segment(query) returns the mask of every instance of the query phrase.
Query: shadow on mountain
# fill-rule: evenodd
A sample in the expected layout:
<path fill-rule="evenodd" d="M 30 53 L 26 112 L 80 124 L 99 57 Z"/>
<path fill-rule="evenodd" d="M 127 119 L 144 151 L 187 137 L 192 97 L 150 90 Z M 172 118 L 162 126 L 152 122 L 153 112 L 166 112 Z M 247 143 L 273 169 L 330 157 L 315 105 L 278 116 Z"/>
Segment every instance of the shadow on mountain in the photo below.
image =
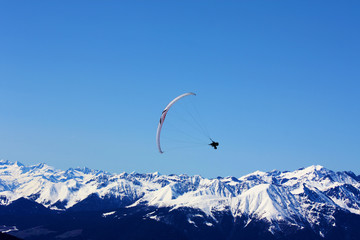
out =
<path fill-rule="evenodd" d="M 191 240 L 204 239 L 213 240 L 224 239 L 233 240 L 237 239 L 250 240 L 298 240 L 302 239 L 317 240 L 330 240 L 341 239 L 356 240 L 360 234 L 360 216 L 346 212 L 336 212 L 336 227 L 329 227 L 323 239 L 308 226 L 301 229 L 296 228 L 280 222 L 278 226 L 282 231 L 273 234 L 269 231 L 270 223 L 265 221 L 250 220 L 246 216 L 234 218 L 229 212 L 223 211 L 210 216 L 199 210 L 191 208 L 179 208 L 175 209 L 144 206 L 114 209 L 110 212 L 98 211 L 90 211 L 86 208 L 78 208 L 74 211 L 52 211 L 30 200 L 22 198 L 7 206 L 0 206 L 1 225 L 8 226 L 15 226 L 19 231 L 12 231 L 7 234 L 2 234 L 0 239 L 14 239 L 18 238 L 28 240 L 90 239 L 94 240 L 107 239 L 158 239 Z"/>

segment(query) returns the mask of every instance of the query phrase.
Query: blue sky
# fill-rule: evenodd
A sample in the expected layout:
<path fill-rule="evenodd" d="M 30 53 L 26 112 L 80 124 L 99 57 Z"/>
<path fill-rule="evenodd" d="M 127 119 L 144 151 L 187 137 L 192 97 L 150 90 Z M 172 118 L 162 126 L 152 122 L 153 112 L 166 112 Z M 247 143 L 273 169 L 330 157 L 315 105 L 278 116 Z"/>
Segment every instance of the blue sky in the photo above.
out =
<path fill-rule="evenodd" d="M 292 170 L 317 163 L 333 170 L 351 170 L 360 175 L 360 97 L 359 93 L 360 85 L 360 29 L 359 1 L 94 1 L 43 1 L 19 2 L 7 1 L 0 4 L 0 158 L 30 164 L 44 162 L 57 168 L 66 169 L 70 167 L 84 166 L 119 173 L 123 171 L 197 174 L 207 177 L 228 176 L 241 176 L 256 170 L 268 171 L 273 169 Z M 212 137 L 221 143 L 217 152 L 211 149 L 187 149 L 159 154 L 155 142 L 156 127 L 162 110 L 173 97 L 188 91 L 197 93 L 196 100 Z"/>

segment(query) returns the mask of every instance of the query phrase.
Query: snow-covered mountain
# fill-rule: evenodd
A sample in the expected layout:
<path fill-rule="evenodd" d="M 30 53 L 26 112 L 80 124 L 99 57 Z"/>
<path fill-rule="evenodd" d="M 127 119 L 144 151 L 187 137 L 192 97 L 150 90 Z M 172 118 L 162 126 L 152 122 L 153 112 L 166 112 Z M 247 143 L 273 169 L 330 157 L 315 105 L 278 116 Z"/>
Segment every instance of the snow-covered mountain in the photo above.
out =
<path fill-rule="evenodd" d="M 360 215 L 360 177 L 351 172 L 335 172 L 318 165 L 292 171 L 281 172 L 276 170 L 269 172 L 262 172 L 258 171 L 241 177 L 230 177 L 209 179 L 199 176 L 177 175 L 162 175 L 158 173 L 141 174 L 137 173 L 130 173 L 112 174 L 107 172 L 82 168 L 69 169 L 65 171 L 55 169 L 45 164 L 26 166 L 18 162 L 0 160 L 0 204 L 5 207 L 22 198 L 28 199 L 54 211 L 85 210 L 102 211 L 107 218 L 116 215 L 116 209 L 123 208 L 133 208 L 142 206 L 151 207 L 155 209 L 166 209 L 170 212 L 182 209 L 190 209 L 195 210 L 193 216 L 188 215 L 188 222 L 196 225 L 192 217 L 203 216 L 207 219 L 205 222 L 207 226 L 214 226 L 220 221 L 218 217 L 226 214 L 230 216 L 236 221 L 242 221 L 245 226 L 254 221 L 263 221 L 268 223 L 267 231 L 273 234 L 284 231 L 284 226 L 299 230 L 309 228 L 321 237 L 326 236 L 326 232 L 337 224 L 335 215 L 339 212 L 348 213 L 352 215 Z M 162 217 L 155 211 L 148 213 L 142 217 L 162 222 Z"/>

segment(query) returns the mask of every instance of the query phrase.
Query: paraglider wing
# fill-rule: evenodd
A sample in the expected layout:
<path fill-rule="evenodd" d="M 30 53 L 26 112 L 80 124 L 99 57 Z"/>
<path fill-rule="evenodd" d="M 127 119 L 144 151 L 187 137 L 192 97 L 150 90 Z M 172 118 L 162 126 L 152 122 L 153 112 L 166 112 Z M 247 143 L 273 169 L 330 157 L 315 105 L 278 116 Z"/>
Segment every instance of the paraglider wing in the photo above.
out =
<path fill-rule="evenodd" d="M 156 137 L 156 141 L 158 148 L 159 152 L 162 153 L 164 153 L 163 152 L 160 145 L 160 138 L 161 130 L 165 120 L 167 113 L 173 104 L 175 103 L 182 98 L 191 95 L 197 95 L 194 93 L 188 92 L 190 93 L 185 93 L 179 96 L 174 99 L 166 106 L 161 115 L 159 124 L 158 125 Z"/>

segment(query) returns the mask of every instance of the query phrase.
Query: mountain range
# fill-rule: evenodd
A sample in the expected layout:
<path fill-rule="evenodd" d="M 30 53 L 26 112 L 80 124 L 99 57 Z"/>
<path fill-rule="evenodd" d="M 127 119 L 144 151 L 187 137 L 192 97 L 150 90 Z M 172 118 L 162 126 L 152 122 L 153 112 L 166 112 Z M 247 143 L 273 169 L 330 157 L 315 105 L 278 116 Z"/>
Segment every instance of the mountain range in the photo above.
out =
<path fill-rule="evenodd" d="M 56 169 L 43 163 L 27 167 L 19 162 L 0 160 L 0 232 L 9 238 L 30 239 L 285 239 L 360 239 L 360 176 L 350 171 L 337 172 L 315 165 L 293 171 L 281 171 L 275 170 L 267 172 L 257 171 L 241 177 L 221 177 L 209 179 L 200 176 L 176 175 L 162 175 L 158 173 L 128 173 L 114 174 L 103 171 L 86 168 L 71 168 L 65 171 Z"/>

